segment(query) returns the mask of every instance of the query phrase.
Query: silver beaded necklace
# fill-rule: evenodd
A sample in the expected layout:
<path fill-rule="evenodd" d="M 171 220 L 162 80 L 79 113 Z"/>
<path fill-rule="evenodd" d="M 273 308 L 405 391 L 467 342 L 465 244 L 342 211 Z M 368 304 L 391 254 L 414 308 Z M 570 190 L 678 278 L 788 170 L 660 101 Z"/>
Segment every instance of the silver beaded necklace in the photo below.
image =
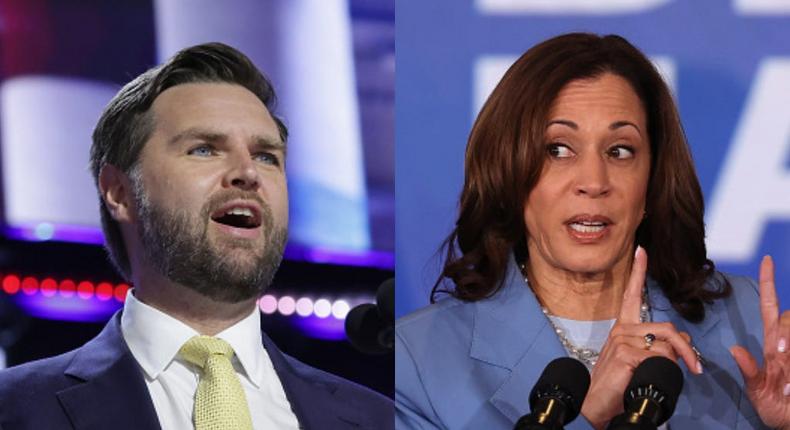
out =
<path fill-rule="evenodd" d="M 601 352 L 591 348 L 586 348 L 580 347 L 572 343 L 565 334 L 563 330 L 557 326 L 551 318 L 546 307 L 540 304 L 542 312 L 546 316 L 547 320 L 553 329 L 563 347 L 568 351 L 570 355 L 579 360 L 589 367 L 594 367 Z M 647 289 L 643 287 L 642 298 L 642 303 L 640 307 L 640 323 L 650 322 L 650 308 L 647 293 Z M 526 269 L 524 265 L 520 265 L 525 284 L 529 287 L 529 283 L 526 274 Z"/>

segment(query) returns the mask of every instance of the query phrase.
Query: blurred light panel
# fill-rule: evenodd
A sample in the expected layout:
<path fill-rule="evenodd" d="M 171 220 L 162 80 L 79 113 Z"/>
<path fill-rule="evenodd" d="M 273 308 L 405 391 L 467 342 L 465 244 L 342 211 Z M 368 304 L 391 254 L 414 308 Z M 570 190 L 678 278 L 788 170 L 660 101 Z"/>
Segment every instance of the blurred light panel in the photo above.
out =
<path fill-rule="evenodd" d="M 325 340 L 338 341 L 346 340 L 344 325 L 344 320 L 340 320 L 332 318 L 319 318 L 314 315 L 306 318 L 299 318 L 294 321 L 294 325 L 303 333 L 311 337 Z"/>
<path fill-rule="evenodd" d="M 21 229 L 20 235 L 29 240 L 67 239 L 73 232 L 88 229 L 96 231 L 99 224 L 97 195 L 92 177 L 87 168 L 87 162 L 91 141 L 91 132 L 104 107 L 117 90 L 117 86 L 90 80 L 49 76 L 21 76 L 3 80 L 0 86 L 0 141 L 2 154 L 3 185 L 5 220 L 9 225 Z M 73 231 L 65 227 L 60 237 L 56 225 L 73 226 Z M 35 180 L 31 180 L 31 170 L 35 171 Z"/>

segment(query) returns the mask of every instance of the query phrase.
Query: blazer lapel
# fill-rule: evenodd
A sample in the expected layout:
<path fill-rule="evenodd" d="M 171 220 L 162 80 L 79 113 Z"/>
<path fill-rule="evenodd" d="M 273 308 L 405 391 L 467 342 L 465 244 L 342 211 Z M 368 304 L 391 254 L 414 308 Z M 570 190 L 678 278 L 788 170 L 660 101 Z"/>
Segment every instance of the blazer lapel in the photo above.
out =
<path fill-rule="evenodd" d="M 548 363 L 555 358 L 567 355 L 543 313 L 534 295 L 525 282 L 512 256 L 502 291 L 489 299 L 476 302 L 475 317 L 470 353 L 470 357 L 487 365 L 508 370 L 509 374 L 489 400 L 492 405 L 513 423 L 530 410 L 528 400 L 532 386 Z"/>
<path fill-rule="evenodd" d="M 697 324 L 691 323 L 683 319 L 672 307 L 671 303 L 664 295 L 659 285 L 649 277 L 647 281 L 648 293 L 648 298 L 650 305 L 652 318 L 653 322 L 671 322 L 680 330 L 688 332 L 693 340 L 702 339 L 719 323 L 721 310 L 722 306 L 721 301 L 715 301 L 710 305 L 706 306 L 706 318 L 701 322 Z"/>
<path fill-rule="evenodd" d="M 120 332 L 120 311 L 110 321 L 99 335 L 81 348 L 67 368 L 65 374 L 83 382 L 56 393 L 61 404 L 76 430 L 95 430 L 112 428 L 117 430 L 134 429 L 160 429 L 157 416 L 141 370 L 131 354 Z"/>
<path fill-rule="evenodd" d="M 731 329 L 713 330 L 721 321 L 721 317 L 726 310 L 722 300 L 716 300 L 710 304 L 706 304 L 706 318 L 697 324 L 686 321 L 673 309 L 670 302 L 662 293 L 659 284 L 648 278 L 648 294 L 653 322 L 671 322 L 678 331 L 686 331 L 691 337 L 692 343 L 701 353 L 705 359 L 704 374 L 700 376 L 691 373 L 685 364 L 680 364 L 684 377 L 684 388 L 678 401 L 676 410 L 669 422 L 670 428 L 682 428 L 729 429 L 737 427 L 738 407 L 740 402 L 741 390 L 738 381 L 730 376 L 738 374 L 738 370 L 725 345 L 735 344 Z"/>
<path fill-rule="evenodd" d="M 552 359 L 567 355 L 533 294 L 525 282 L 515 262 L 511 260 L 502 291 L 491 298 L 475 303 L 475 319 L 469 357 L 495 368 L 509 371 L 489 401 L 495 408 L 513 423 L 529 411 L 528 400 L 530 391 L 545 367 Z M 738 373 L 726 349 L 723 354 L 721 344 L 726 341 L 710 334 L 720 332 L 714 329 L 720 321 L 724 306 L 719 299 L 707 307 L 705 320 L 698 324 L 688 323 L 676 313 L 656 282 L 649 278 L 647 284 L 653 322 L 671 322 L 680 330 L 690 333 L 695 345 L 708 360 L 705 372 L 718 372 L 714 383 L 725 387 L 713 387 L 709 378 L 696 378 L 682 365 L 686 383 L 675 413 L 670 421 L 672 427 L 685 428 L 692 424 L 699 428 L 736 428 L 737 408 L 723 408 L 719 406 L 722 399 L 712 395 L 714 391 L 722 390 L 740 396 L 738 382 L 724 375 Z M 728 416 L 716 416 L 715 420 L 699 422 L 700 417 L 709 417 L 708 406 L 721 409 L 720 413 Z M 567 428 L 590 428 L 583 419 L 578 418 Z M 712 400 L 717 403 L 708 405 Z"/>

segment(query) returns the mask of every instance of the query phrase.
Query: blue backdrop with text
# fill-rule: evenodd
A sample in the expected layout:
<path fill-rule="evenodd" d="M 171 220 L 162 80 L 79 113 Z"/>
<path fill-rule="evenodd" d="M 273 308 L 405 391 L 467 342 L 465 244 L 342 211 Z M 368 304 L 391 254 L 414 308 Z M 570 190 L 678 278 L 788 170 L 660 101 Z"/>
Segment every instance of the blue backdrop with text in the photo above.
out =
<path fill-rule="evenodd" d="M 427 304 L 430 290 L 442 262 L 436 251 L 454 224 L 463 176 L 463 158 L 468 133 L 481 104 L 508 66 L 529 47 L 552 36 L 573 31 L 587 31 L 601 34 L 616 33 L 626 37 L 654 60 L 674 91 L 705 196 L 708 252 L 720 270 L 757 278 L 760 259 L 766 253 L 775 257 L 777 286 L 783 310 L 790 307 L 790 2 L 783 0 L 624 0 L 591 2 L 582 0 L 436 0 L 430 2 L 402 1 L 397 6 L 396 47 L 396 238 L 397 316 L 401 316 Z"/>

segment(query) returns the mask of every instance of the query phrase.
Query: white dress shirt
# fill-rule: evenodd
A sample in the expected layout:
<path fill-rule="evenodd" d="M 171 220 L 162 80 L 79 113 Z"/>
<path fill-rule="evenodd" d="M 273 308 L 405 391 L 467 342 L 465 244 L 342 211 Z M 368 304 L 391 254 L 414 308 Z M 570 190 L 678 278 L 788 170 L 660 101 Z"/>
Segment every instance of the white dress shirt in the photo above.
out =
<path fill-rule="evenodd" d="M 194 398 L 199 380 L 199 369 L 177 356 L 179 349 L 188 340 L 199 333 L 180 321 L 136 299 L 131 289 L 127 295 L 121 320 L 122 334 L 135 359 L 142 369 L 162 430 L 194 428 L 193 415 Z M 249 316 L 215 336 L 228 342 L 235 352 L 232 362 L 244 390 L 251 414 L 253 427 L 257 429 L 299 429 L 299 424 L 291 408 L 279 378 L 263 345 L 260 324 L 260 314 L 256 308 Z"/>

